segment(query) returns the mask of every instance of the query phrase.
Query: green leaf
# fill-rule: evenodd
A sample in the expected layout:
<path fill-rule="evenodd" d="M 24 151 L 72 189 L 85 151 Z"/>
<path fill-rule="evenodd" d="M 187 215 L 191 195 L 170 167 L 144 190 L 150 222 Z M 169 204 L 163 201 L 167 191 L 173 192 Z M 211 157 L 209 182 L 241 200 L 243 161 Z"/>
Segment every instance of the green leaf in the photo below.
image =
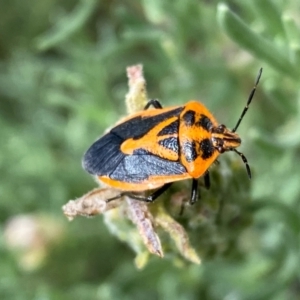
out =
<path fill-rule="evenodd" d="M 285 37 L 285 33 L 283 25 L 281 19 L 281 15 L 279 10 L 277 6 L 275 6 L 273 2 L 269 0 L 253 0 L 249 2 L 251 3 L 250 4 L 253 8 L 253 10 L 256 14 L 258 18 L 262 21 L 265 26 L 265 29 L 269 32 L 271 36 L 277 37 L 278 36 Z"/>
<path fill-rule="evenodd" d="M 275 47 L 271 42 L 265 39 L 254 31 L 246 24 L 224 4 L 219 4 L 218 7 L 217 17 L 222 28 L 226 33 L 229 37 L 242 47 L 253 54 L 254 56 L 263 60 L 270 65 L 275 69 L 280 72 L 285 74 L 295 79 L 299 78 L 300 74 L 299 70 L 295 66 L 291 64 L 288 58 Z"/>
<path fill-rule="evenodd" d="M 81 1 L 70 14 L 64 17 L 48 31 L 36 39 L 35 44 L 36 49 L 40 51 L 44 51 L 49 49 L 67 39 L 82 27 L 89 18 L 98 3 L 96 0 L 81 0 Z"/>

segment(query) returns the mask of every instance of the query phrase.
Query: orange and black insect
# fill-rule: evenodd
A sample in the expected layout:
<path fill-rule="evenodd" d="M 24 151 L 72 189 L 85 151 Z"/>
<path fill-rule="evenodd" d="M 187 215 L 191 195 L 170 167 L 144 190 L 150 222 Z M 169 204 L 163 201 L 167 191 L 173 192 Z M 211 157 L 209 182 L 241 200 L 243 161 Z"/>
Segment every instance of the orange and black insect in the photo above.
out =
<path fill-rule="evenodd" d="M 203 175 L 207 189 L 210 185 L 209 176 L 209 168 L 221 153 L 228 151 L 233 151 L 239 155 L 245 164 L 249 178 L 251 178 L 251 172 L 246 157 L 236 149 L 241 143 L 241 139 L 236 132 L 253 98 L 262 73 L 260 68 L 254 87 L 251 92 L 246 105 L 235 127 L 231 131 L 224 125 L 220 125 L 204 105 L 196 101 L 191 101 L 184 105 L 165 108 L 156 100 L 150 100 L 143 111 L 134 114 L 124 119 L 106 134 L 100 138 L 88 149 L 83 158 L 83 168 L 88 172 L 97 176 L 100 181 L 112 187 L 122 191 L 119 197 L 130 194 L 132 198 L 148 202 L 152 202 L 164 192 L 173 182 L 186 179 L 192 179 L 192 191 L 190 201 L 192 205 L 198 198 L 198 179 Z M 134 192 L 144 191 L 158 189 L 147 197 L 135 194 Z M 146 110 L 152 105 L 156 109 Z"/>

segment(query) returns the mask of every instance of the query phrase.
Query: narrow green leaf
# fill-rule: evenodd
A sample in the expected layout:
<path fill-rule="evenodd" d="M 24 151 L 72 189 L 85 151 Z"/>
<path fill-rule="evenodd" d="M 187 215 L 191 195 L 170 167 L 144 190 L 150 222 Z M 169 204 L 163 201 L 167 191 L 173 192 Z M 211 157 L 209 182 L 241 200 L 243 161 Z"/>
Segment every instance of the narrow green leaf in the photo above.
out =
<path fill-rule="evenodd" d="M 290 47 L 290 51 L 291 59 L 292 63 L 296 66 L 299 66 L 300 64 L 300 45 L 298 44 L 292 44 Z"/>
<path fill-rule="evenodd" d="M 294 64 L 299 66 L 300 62 L 300 32 L 299 28 L 292 17 L 288 15 L 283 15 L 282 19 L 284 26 L 285 34 L 287 38 L 289 46 L 290 54 L 290 59 Z"/>
<path fill-rule="evenodd" d="M 97 0 L 81 0 L 81 1 L 70 14 L 64 17 L 55 25 L 48 31 L 36 39 L 35 44 L 35 48 L 40 51 L 44 51 L 48 49 L 53 47 L 63 41 L 67 39 L 84 25 L 87 20 L 94 10 L 98 2 Z"/>
<path fill-rule="evenodd" d="M 300 75 L 298 68 L 291 64 L 287 57 L 282 53 L 269 41 L 263 38 L 255 32 L 247 25 L 224 4 L 219 4 L 218 9 L 217 16 L 220 24 L 223 29 L 229 37 L 242 47 L 253 54 L 256 57 L 263 60 L 269 64 L 275 69 L 295 79 L 298 79 Z"/>
<path fill-rule="evenodd" d="M 275 37 L 280 36 L 284 37 L 285 35 L 284 29 L 281 18 L 281 15 L 277 7 L 272 1 L 268 0 L 253 0 L 249 2 L 252 5 L 253 9 L 260 21 L 264 23 L 265 27 L 265 28 L 270 34 L 270 35 Z"/>
<path fill-rule="evenodd" d="M 292 43 L 293 44 L 300 46 L 300 30 L 295 21 L 290 15 L 284 14 L 282 17 L 283 27 L 284 25 L 285 34 L 291 46 Z"/>

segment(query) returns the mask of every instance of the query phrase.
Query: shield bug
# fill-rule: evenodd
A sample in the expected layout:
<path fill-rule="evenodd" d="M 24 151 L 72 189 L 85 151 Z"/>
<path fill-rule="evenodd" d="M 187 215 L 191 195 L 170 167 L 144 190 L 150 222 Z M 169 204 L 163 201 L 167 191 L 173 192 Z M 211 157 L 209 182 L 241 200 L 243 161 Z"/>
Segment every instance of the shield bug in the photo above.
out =
<path fill-rule="evenodd" d="M 190 101 L 184 105 L 163 108 L 158 100 L 150 100 L 142 111 L 131 115 L 123 119 L 107 133 L 92 144 L 83 157 L 83 168 L 88 172 L 96 176 L 101 181 L 109 186 L 121 190 L 121 195 L 107 200 L 109 201 L 128 194 L 135 199 L 148 202 L 152 202 L 164 192 L 173 182 L 186 179 L 192 179 L 192 185 L 190 203 L 192 204 L 197 200 L 198 190 L 198 179 L 203 175 L 206 187 L 209 187 L 209 168 L 221 153 L 233 151 L 239 155 L 245 164 L 249 178 L 251 178 L 251 172 L 246 157 L 236 149 L 241 143 L 241 139 L 236 132 L 253 98 L 263 70 L 260 69 L 254 86 L 249 96 L 246 104 L 234 128 L 230 130 L 224 124 L 219 124 L 207 108 L 201 103 L 197 101 Z M 147 197 L 133 193 L 151 190 L 158 189 Z M 147 110 L 152 105 L 155 109 Z"/>

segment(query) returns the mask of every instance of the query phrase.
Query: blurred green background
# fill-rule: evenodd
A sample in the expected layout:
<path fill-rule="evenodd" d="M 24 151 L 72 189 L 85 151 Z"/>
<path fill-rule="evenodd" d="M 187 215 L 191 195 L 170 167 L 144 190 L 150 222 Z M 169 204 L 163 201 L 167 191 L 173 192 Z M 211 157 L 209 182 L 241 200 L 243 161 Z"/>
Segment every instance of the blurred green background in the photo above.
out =
<path fill-rule="evenodd" d="M 222 3 L 216 0 L 207 1 L 181 0 L 168 1 L 34 0 L 30 1 L 2 0 L 0 12 L 0 166 L 1 172 L 0 197 L 0 299 L 219 299 L 233 300 L 246 299 L 300 299 L 299 237 L 300 229 L 300 184 L 299 169 L 300 147 L 300 23 L 300 5 L 298 0 L 229 0 Z M 201 266 L 190 264 L 169 251 L 164 259 L 153 256 L 143 270 L 137 270 L 134 264 L 134 254 L 127 245 L 120 242 L 107 230 L 101 216 L 90 219 L 78 218 L 70 224 L 63 215 L 61 208 L 69 199 L 76 199 L 96 186 L 96 182 L 81 169 L 81 157 L 93 140 L 118 120 L 125 110 L 124 97 L 127 91 L 126 66 L 143 63 L 149 98 L 159 98 L 164 105 L 182 104 L 191 99 L 201 99 L 220 122 L 232 128 L 235 124 L 248 96 L 260 67 L 265 68 L 256 96 L 239 130 L 243 143 L 240 149 L 248 158 L 253 174 L 250 186 L 246 178 L 244 167 L 238 158 L 232 157 L 242 169 L 241 173 L 228 170 L 236 184 L 226 196 L 225 202 L 230 204 L 237 195 L 248 199 L 247 205 L 239 206 L 241 216 L 247 215 L 247 221 L 226 224 L 226 230 L 208 219 L 213 228 L 208 235 L 202 235 L 200 230 L 192 232 L 197 238 L 192 240 L 202 259 Z M 233 245 L 225 251 L 210 248 L 211 242 L 220 245 L 224 239 L 230 240 Z M 222 168 L 230 154 L 224 154 L 215 172 L 222 172 Z M 223 193 L 217 182 L 212 181 L 214 193 Z"/>

